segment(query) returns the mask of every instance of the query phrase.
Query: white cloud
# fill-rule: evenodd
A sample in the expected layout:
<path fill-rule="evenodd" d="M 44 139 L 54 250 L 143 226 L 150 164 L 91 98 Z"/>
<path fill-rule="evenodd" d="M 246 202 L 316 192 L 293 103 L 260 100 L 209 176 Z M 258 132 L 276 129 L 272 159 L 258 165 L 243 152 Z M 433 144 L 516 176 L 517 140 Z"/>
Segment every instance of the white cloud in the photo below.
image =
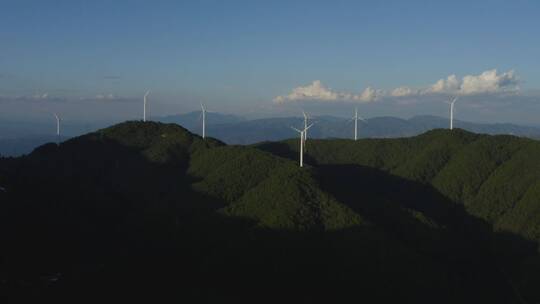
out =
<path fill-rule="evenodd" d="M 467 96 L 487 94 L 517 93 L 519 90 L 519 80 L 512 70 L 507 72 L 498 74 L 496 69 L 492 69 L 484 72 L 478 75 L 467 75 L 460 79 L 453 74 L 444 79 L 440 79 L 432 85 L 426 88 L 416 89 L 412 89 L 406 86 L 399 87 L 392 90 L 388 96 L 395 97 L 400 97 L 415 96 L 433 94 L 443 94 Z"/>
<path fill-rule="evenodd" d="M 66 97 L 52 96 L 48 94 L 50 93 L 36 93 L 31 95 L 5 96 L 0 96 L 0 102 L 20 102 L 39 103 L 58 102 L 62 102 L 66 101 Z"/>
<path fill-rule="evenodd" d="M 461 84 L 460 93 L 466 95 L 475 94 L 509 92 L 517 92 L 519 89 L 519 81 L 513 70 L 501 74 L 497 74 L 497 69 L 486 71 L 477 76 L 468 75 L 464 77 Z"/>
<path fill-rule="evenodd" d="M 502 73 L 498 73 L 496 69 L 491 69 L 483 72 L 477 75 L 466 75 L 460 79 L 456 75 L 452 74 L 445 78 L 441 79 L 429 86 L 422 88 L 413 88 L 406 86 L 401 86 L 387 91 L 379 90 L 369 87 L 359 94 L 354 94 L 335 91 L 325 86 L 318 79 L 309 85 L 297 87 L 293 89 L 290 94 L 274 98 L 275 102 L 279 103 L 308 100 L 313 101 L 346 101 L 371 102 L 381 98 L 394 98 L 415 97 L 427 95 L 454 95 L 465 96 L 506 94 L 519 92 L 519 79 L 512 70 Z"/>
<path fill-rule="evenodd" d="M 79 99 L 82 101 L 94 101 L 111 103 L 114 102 L 132 102 L 138 100 L 135 98 L 130 98 L 124 97 L 111 93 L 101 93 L 92 98 L 85 98 L 83 97 Z"/>
<path fill-rule="evenodd" d="M 40 94 L 35 94 L 30 98 L 37 100 L 45 100 L 49 98 L 48 93 L 42 93 Z"/>
<path fill-rule="evenodd" d="M 310 100 L 317 101 L 351 101 L 370 102 L 376 100 L 378 92 L 375 89 L 368 87 L 358 95 L 354 94 L 335 91 L 323 85 L 320 80 L 316 80 L 306 86 L 301 86 L 293 89 L 292 92 L 287 95 L 274 97 L 274 102 L 278 103 L 282 103 L 294 101 Z"/>
<path fill-rule="evenodd" d="M 438 81 L 425 91 L 425 93 L 438 93 L 460 95 L 465 96 L 485 94 L 515 93 L 519 91 L 519 81 L 513 70 L 498 74 L 496 69 L 488 70 L 478 75 L 465 75 L 462 79 L 458 79 L 455 75 L 450 75 L 445 79 L 441 79 Z"/>
<path fill-rule="evenodd" d="M 456 75 L 452 74 L 453 75 L 449 75 L 446 79 L 441 79 L 439 80 L 428 89 L 427 88 L 426 93 L 444 93 L 453 94 L 457 93 L 460 89 L 460 82 L 457 78 Z"/>
<path fill-rule="evenodd" d="M 320 80 L 315 80 L 312 84 L 305 86 L 294 88 L 290 94 L 286 96 L 277 96 L 274 100 L 279 103 L 287 101 L 293 101 L 309 99 L 316 100 L 331 101 L 339 99 L 339 93 L 335 92 L 328 88 L 323 85 Z"/>
<path fill-rule="evenodd" d="M 353 99 L 356 100 L 363 102 L 371 102 L 376 100 L 381 91 L 376 90 L 371 87 L 367 87 L 359 96 L 353 96 Z"/>
<path fill-rule="evenodd" d="M 405 86 L 402 86 L 394 89 L 390 92 L 390 96 L 397 97 L 402 97 L 407 96 L 419 94 L 417 90 L 414 90 L 409 87 Z"/>
<path fill-rule="evenodd" d="M 98 100 L 113 100 L 118 98 L 118 97 L 111 93 L 107 94 L 99 94 L 95 96 L 97 97 L 94 97 Z"/>

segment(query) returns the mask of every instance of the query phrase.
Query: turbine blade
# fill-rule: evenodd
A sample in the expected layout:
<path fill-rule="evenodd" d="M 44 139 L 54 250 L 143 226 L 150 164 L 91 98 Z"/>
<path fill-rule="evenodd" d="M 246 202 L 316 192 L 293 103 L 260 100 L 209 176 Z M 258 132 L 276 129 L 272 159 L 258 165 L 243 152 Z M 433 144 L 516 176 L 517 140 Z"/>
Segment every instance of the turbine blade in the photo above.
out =
<path fill-rule="evenodd" d="M 302 131 L 296 128 L 291 126 L 291 130 L 292 129 L 300 133 L 304 131 Z"/>

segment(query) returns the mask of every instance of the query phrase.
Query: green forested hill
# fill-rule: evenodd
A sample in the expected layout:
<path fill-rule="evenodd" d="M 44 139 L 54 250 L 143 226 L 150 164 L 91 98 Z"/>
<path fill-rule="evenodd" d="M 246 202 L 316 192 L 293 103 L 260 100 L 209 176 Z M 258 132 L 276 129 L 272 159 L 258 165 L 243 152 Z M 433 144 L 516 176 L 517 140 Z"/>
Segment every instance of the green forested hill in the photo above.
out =
<path fill-rule="evenodd" d="M 241 302 L 341 302 L 345 301 L 439 303 L 517 303 L 539 301 L 540 295 L 536 290 L 540 271 L 537 248 L 539 199 L 537 142 L 513 137 L 492 137 L 459 131 L 434 131 L 412 138 L 385 140 L 308 140 L 306 157 L 307 167 L 299 168 L 296 161 L 298 140 L 260 144 L 253 147 L 225 145 L 217 140 L 201 138 L 174 124 L 127 122 L 55 145 L 47 144 L 25 157 L 0 159 L 0 185 L 7 190 L 0 193 L 0 233 L 4 249 L 1 253 L 0 294 L 12 298 L 49 298 L 76 301 L 89 294 L 94 301 L 107 294 L 136 299 L 142 294 L 202 302 L 232 301 Z"/>
<path fill-rule="evenodd" d="M 330 165 L 355 165 L 378 169 L 393 175 L 432 186 L 443 195 L 453 202 L 464 205 L 466 210 L 471 214 L 494 224 L 497 229 L 510 231 L 533 240 L 540 241 L 540 196 L 535 196 L 540 180 L 540 141 L 510 136 L 499 136 L 479 135 L 460 130 L 434 130 L 416 137 L 397 139 L 368 139 L 356 141 L 346 140 L 310 140 L 307 149 L 307 156 L 315 167 Z M 297 151 L 297 141 L 291 140 L 283 142 L 259 144 L 258 148 L 295 159 Z"/>
<path fill-rule="evenodd" d="M 326 176 L 327 184 L 338 192 L 343 192 L 344 184 L 354 184 L 351 194 L 385 196 L 390 196 L 393 203 L 409 209 L 410 204 L 421 220 L 440 225 L 447 221 L 451 224 L 457 224 L 456 229 L 468 229 L 463 232 L 474 234 L 478 229 L 464 225 L 460 219 L 471 218 L 485 225 L 492 233 L 488 242 L 492 251 L 497 253 L 505 272 L 515 275 L 512 279 L 521 291 L 536 302 L 539 296 L 534 294 L 540 271 L 540 260 L 538 256 L 540 245 L 540 197 L 539 193 L 540 173 L 540 142 L 534 140 L 509 136 L 494 136 L 473 134 L 462 130 L 434 130 L 413 138 L 391 139 L 339 140 L 308 140 L 306 159 L 318 171 L 336 172 L 334 180 Z M 297 139 L 281 142 L 263 143 L 256 146 L 260 149 L 293 159 L 297 158 Z M 373 174 L 366 178 L 365 170 L 380 174 L 387 174 L 403 180 L 396 189 L 386 181 L 374 182 Z M 412 187 L 402 188 L 406 180 L 422 189 Z M 463 209 L 464 215 L 450 215 L 457 209 Z M 451 208 L 445 210 L 443 200 Z"/>

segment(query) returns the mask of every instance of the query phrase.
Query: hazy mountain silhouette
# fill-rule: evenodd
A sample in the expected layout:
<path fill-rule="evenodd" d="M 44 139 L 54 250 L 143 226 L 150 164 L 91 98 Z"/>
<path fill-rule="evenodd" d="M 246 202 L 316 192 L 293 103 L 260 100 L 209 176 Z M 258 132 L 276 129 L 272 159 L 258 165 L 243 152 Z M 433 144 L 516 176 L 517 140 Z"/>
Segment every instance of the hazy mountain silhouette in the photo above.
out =
<path fill-rule="evenodd" d="M 35 135 L 33 136 L 23 136 L 15 138 L 0 139 L 0 155 L 7 156 L 16 156 L 30 153 L 33 150 L 37 147 L 47 143 L 54 142 L 58 140 L 63 141 L 69 138 L 62 136 L 59 138 L 53 135 Z"/>
<path fill-rule="evenodd" d="M 299 117 L 285 117 L 248 120 L 235 116 L 209 113 L 207 121 L 207 133 L 229 144 L 251 144 L 264 141 L 275 141 L 295 137 L 296 133 L 289 127 L 293 126 L 298 127 L 303 125 L 303 119 Z M 415 136 L 433 129 L 448 128 L 449 123 L 447 118 L 425 115 L 423 116 L 416 116 L 410 119 L 404 119 L 393 117 L 376 117 L 368 119 L 367 123 L 359 121 L 359 138 L 390 138 Z M 352 138 L 354 133 L 354 123 L 349 119 L 331 116 L 319 116 L 312 119 L 316 123 L 310 130 L 310 135 L 315 138 Z M 536 127 L 511 124 L 482 124 L 456 120 L 455 127 L 477 133 L 494 134 L 508 134 L 536 138 L 540 138 L 540 128 Z M 186 114 L 157 119 L 160 121 L 177 123 L 196 133 L 201 133 L 200 111 Z"/>
<path fill-rule="evenodd" d="M 201 129 L 202 119 L 201 115 L 201 111 L 196 111 L 187 113 L 158 117 L 156 117 L 156 120 L 161 122 L 168 123 L 175 123 L 180 125 L 190 130 Z M 207 112 L 207 125 L 222 124 L 228 124 L 241 122 L 247 120 L 244 118 L 239 116 L 227 114 L 223 114 L 214 112 Z"/>
<path fill-rule="evenodd" d="M 298 136 L 291 128 L 291 126 L 299 127 L 303 125 L 303 119 L 299 117 L 279 117 L 249 120 L 240 116 L 207 112 L 207 131 L 209 135 L 228 144 L 251 144 L 266 141 L 278 141 Z M 367 123 L 359 121 L 359 138 L 390 138 L 415 136 L 433 129 L 448 127 L 448 119 L 434 116 L 427 116 L 416 116 L 408 120 L 394 117 L 378 117 L 370 118 Z M 38 146 L 48 142 L 55 141 L 51 135 L 39 135 L 44 125 L 31 125 L 18 131 L 13 123 L 2 127 L 7 127 L 11 131 L 3 135 L 0 131 L 0 155 L 7 156 L 17 156 L 29 153 Z M 332 116 L 319 116 L 312 119 L 316 123 L 310 130 L 310 136 L 314 138 L 352 138 L 354 133 L 353 122 L 349 119 Z M 540 138 L 540 127 L 526 126 L 511 124 L 480 124 L 456 120 L 455 126 L 475 133 L 496 134 L 507 134 L 535 138 Z M 200 111 L 187 113 L 153 118 L 153 120 L 166 123 L 176 123 L 197 134 L 202 134 Z M 63 140 L 86 133 L 91 130 L 104 125 L 104 121 L 93 125 L 72 123 L 65 128 L 70 132 L 64 135 Z M 24 124 L 19 123 L 15 125 L 20 129 Z"/>

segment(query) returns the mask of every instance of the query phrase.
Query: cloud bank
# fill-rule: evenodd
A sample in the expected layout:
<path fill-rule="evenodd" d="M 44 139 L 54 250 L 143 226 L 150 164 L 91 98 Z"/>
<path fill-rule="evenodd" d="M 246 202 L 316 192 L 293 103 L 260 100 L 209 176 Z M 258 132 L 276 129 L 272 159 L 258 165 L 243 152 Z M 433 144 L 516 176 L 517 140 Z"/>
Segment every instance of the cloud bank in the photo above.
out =
<path fill-rule="evenodd" d="M 496 69 L 492 69 L 484 72 L 478 75 L 468 75 L 463 77 L 462 79 L 458 79 L 455 75 L 451 75 L 444 79 L 440 79 L 427 90 L 426 93 L 441 93 L 466 96 L 469 95 L 490 94 L 511 93 L 515 93 L 519 91 L 519 80 L 513 70 L 504 73 L 498 74 Z"/>
<path fill-rule="evenodd" d="M 48 93 L 47 92 L 43 93 L 37 93 L 30 95 L 7 96 L 0 95 L 0 102 L 22 102 L 35 103 L 56 102 L 63 102 L 67 101 L 67 99 L 63 97 L 56 96 L 52 96 Z"/>
<path fill-rule="evenodd" d="M 283 96 L 278 96 L 274 98 L 274 102 L 279 103 L 283 103 L 293 101 L 311 100 L 322 101 L 349 101 L 370 102 L 375 100 L 377 96 L 376 90 L 370 87 L 368 87 L 359 94 L 354 94 L 335 91 L 323 85 L 320 80 L 315 80 L 310 85 L 294 88 L 290 94 Z"/>
<path fill-rule="evenodd" d="M 362 102 L 366 103 L 375 101 L 381 98 L 392 98 L 409 97 L 431 95 L 449 95 L 466 96 L 485 95 L 508 94 L 514 94 L 519 92 L 519 79 L 512 70 L 502 73 L 498 73 L 496 69 L 492 69 L 483 72 L 477 75 L 467 75 L 460 78 L 453 74 L 437 81 L 433 84 L 422 88 L 412 88 L 408 86 L 402 86 L 388 90 L 381 90 L 368 87 L 359 94 L 355 94 L 335 91 L 325 86 L 318 80 L 308 85 L 294 88 L 288 95 L 278 96 L 273 99 L 275 103 L 282 103 L 298 101 L 324 101 Z"/>
<path fill-rule="evenodd" d="M 112 93 L 105 94 L 107 93 L 100 93 L 102 94 L 98 94 L 93 98 L 81 98 L 81 100 L 90 101 L 105 102 L 109 103 L 118 102 L 133 102 L 138 100 L 140 99 L 120 96 Z"/>

